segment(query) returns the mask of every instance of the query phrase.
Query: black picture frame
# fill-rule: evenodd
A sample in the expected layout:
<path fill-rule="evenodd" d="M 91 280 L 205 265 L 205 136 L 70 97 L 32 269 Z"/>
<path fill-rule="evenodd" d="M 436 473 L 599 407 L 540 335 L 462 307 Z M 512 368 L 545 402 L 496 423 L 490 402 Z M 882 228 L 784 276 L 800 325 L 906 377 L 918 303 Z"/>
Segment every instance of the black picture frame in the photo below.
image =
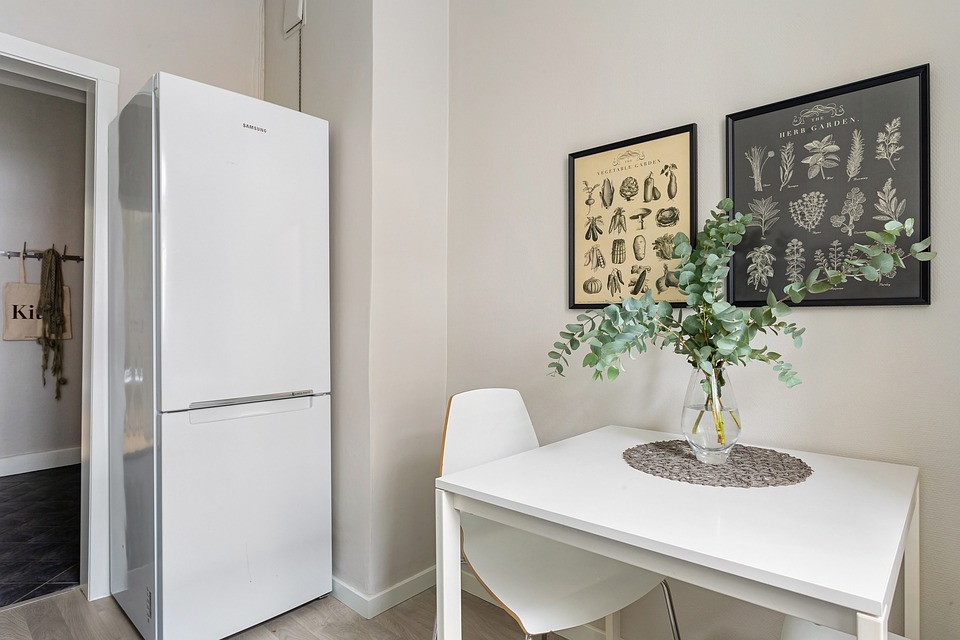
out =
<path fill-rule="evenodd" d="M 675 306 L 685 306 L 685 296 L 679 292 L 674 271 L 678 260 L 672 257 L 672 237 L 681 231 L 694 242 L 697 228 L 697 174 L 696 123 L 681 126 L 569 154 L 568 165 L 568 300 L 570 309 L 597 309 L 652 290 L 655 300 L 669 302 Z"/>
<path fill-rule="evenodd" d="M 910 244 L 930 235 L 930 154 L 929 71 L 928 64 L 739 112 L 726 116 L 726 166 L 727 192 L 737 210 L 755 216 L 734 256 L 728 282 L 728 300 L 739 307 L 764 305 L 768 288 L 781 298 L 784 286 L 819 266 L 832 268 L 852 251 L 852 243 L 871 244 L 864 232 L 881 230 L 886 220 L 914 218 L 916 231 L 912 237 L 900 237 L 895 249 L 906 252 Z M 799 306 L 880 305 L 930 305 L 930 263 L 909 260 L 905 267 L 877 282 L 851 281 L 830 291 L 806 298 Z"/>

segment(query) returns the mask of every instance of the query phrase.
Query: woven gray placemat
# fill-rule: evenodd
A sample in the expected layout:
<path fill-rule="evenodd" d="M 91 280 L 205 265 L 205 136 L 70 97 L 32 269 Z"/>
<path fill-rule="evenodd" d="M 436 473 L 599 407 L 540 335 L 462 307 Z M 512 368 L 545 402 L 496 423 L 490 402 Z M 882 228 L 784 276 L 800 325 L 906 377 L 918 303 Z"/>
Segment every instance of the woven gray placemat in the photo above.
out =
<path fill-rule="evenodd" d="M 696 458 L 689 445 L 683 440 L 668 440 L 638 445 L 623 452 L 623 459 L 633 468 L 652 475 L 671 480 L 709 486 L 750 488 L 794 485 L 804 481 L 813 471 L 805 462 L 793 456 L 769 449 L 738 444 L 733 447 L 726 463 L 717 465 L 701 463 Z"/>

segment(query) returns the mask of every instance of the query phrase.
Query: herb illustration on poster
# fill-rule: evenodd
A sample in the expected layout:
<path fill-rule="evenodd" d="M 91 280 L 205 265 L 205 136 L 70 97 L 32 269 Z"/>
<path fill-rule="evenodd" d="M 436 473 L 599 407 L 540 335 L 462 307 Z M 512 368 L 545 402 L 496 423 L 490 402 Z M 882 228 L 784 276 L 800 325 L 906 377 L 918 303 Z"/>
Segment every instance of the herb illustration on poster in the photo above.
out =
<path fill-rule="evenodd" d="M 674 236 L 680 231 L 693 240 L 696 228 L 696 124 L 684 126 L 569 154 L 569 308 L 600 308 L 628 297 L 638 297 L 651 290 L 655 299 L 676 305 L 685 304 L 685 297 L 679 290 L 675 271 L 678 261 L 672 256 Z"/>
<path fill-rule="evenodd" d="M 787 284 L 805 279 L 814 268 L 838 270 L 846 258 L 860 257 L 852 245 L 872 243 L 865 232 L 882 230 L 885 222 L 913 218 L 919 233 L 912 238 L 902 237 L 889 251 L 904 255 L 917 237 L 929 237 L 929 65 L 925 65 L 727 116 L 727 188 L 737 210 L 754 216 L 734 257 L 729 282 L 729 300 L 736 305 L 763 305 L 769 289 L 779 297 Z M 850 281 L 827 292 L 804 300 L 800 305 L 929 304 L 929 262 L 908 261 L 905 268 L 897 269 L 877 282 Z"/>

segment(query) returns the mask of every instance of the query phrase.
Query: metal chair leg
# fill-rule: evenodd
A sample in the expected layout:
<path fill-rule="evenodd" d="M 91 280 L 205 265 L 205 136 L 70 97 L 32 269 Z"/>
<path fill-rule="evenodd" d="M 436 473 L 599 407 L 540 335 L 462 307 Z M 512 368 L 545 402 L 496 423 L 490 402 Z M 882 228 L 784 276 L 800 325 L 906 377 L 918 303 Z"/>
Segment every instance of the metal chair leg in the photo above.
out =
<path fill-rule="evenodd" d="M 438 640 L 438 619 L 435 615 L 435 620 L 433 628 L 432 639 L 433 640 Z"/>
<path fill-rule="evenodd" d="M 681 640 L 676 616 L 671 594 L 669 587 L 665 579 L 660 584 L 662 589 L 668 613 L 672 633 L 674 640 Z"/>

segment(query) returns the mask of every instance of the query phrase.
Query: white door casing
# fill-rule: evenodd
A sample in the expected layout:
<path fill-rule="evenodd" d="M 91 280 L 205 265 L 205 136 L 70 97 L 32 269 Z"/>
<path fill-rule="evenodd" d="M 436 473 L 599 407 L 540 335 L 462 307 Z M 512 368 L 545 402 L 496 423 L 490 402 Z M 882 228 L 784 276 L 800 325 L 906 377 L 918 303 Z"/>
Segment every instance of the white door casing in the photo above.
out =
<path fill-rule="evenodd" d="M 91 600 L 109 595 L 109 465 L 107 451 L 108 432 L 107 343 L 107 234 L 108 178 L 107 136 L 109 123 L 117 116 L 119 73 L 117 68 L 2 33 L 0 33 L 0 69 L 85 92 L 87 108 L 86 129 L 86 160 L 83 322 L 81 473 L 81 544 L 80 581 Z"/>

